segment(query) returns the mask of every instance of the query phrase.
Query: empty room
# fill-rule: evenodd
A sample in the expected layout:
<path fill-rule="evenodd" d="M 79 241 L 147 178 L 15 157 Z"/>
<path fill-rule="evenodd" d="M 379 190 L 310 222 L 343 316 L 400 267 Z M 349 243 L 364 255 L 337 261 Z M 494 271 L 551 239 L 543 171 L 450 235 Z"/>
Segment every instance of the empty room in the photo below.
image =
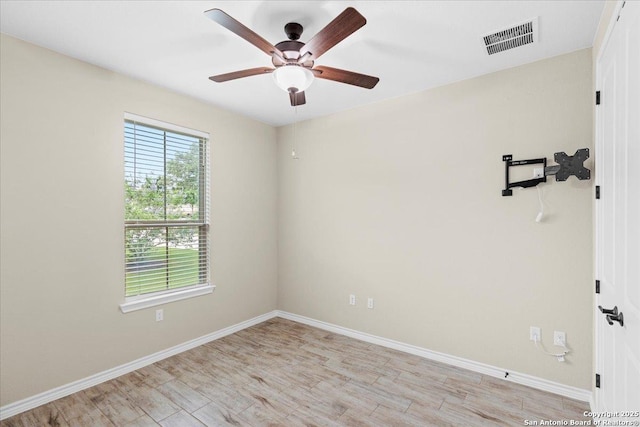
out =
<path fill-rule="evenodd" d="M 459 426 L 640 425 L 640 1 L 43 1 L 1 0 L 0 5 L 0 426 Z"/>

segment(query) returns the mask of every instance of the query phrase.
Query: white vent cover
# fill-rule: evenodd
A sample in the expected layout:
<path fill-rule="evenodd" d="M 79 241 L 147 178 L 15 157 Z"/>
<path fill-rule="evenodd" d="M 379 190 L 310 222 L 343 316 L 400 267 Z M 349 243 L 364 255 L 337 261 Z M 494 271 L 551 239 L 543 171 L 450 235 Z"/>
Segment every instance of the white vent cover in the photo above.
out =
<path fill-rule="evenodd" d="M 489 55 L 495 54 L 500 52 L 536 42 L 538 33 L 538 17 L 526 21 L 503 30 L 496 31 L 483 36 L 484 45 Z"/>

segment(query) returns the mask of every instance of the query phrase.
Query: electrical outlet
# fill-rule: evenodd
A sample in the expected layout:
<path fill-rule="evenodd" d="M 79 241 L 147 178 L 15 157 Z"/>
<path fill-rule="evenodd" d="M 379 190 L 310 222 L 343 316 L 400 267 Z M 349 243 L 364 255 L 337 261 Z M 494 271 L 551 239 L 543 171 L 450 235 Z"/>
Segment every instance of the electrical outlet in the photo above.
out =
<path fill-rule="evenodd" d="M 540 342 L 541 332 L 539 327 L 530 326 L 530 340 Z"/>
<path fill-rule="evenodd" d="M 544 176 L 544 168 L 533 168 L 533 178 L 543 178 Z"/>
<path fill-rule="evenodd" d="M 373 309 L 374 307 L 374 299 L 372 298 L 368 298 L 367 303 L 367 308 L 369 309 Z"/>
<path fill-rule="evenodd" d="M 162 321 L 163 319 L 163 309 L 157 309 L 155 313 L 155 317 L 156 321 Z"/>
<path fill-rule="evenodd" d="M 559 331 L 554 331 L 554 345 L 559 346 L 565 346 L 566 342 L 566 336 L 565 332 Z"/>
<path fill-rule="evenodd" d="M 349 297 L 349 304 L 353 306 L 357 305 L 356 304 L 356 296 L 352 294 Z"/>

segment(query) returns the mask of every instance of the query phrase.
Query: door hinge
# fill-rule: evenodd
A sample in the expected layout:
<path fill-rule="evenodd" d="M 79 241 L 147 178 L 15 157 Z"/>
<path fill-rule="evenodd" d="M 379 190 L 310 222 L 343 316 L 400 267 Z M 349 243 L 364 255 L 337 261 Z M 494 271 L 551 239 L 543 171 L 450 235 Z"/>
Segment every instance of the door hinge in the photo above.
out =
<path fill-rule="evenodd" d="M 596 388 L 600 388 L 600 375 L 598 374 L 596 374 L 596 380 L 595 378 L 596 383 L 596 385 L 595 383 Z"/>
<path fill-rule="evenodd" d="M 595 188 L 595 197 L 598 201 L 600 198 L 600 186 L 597 185 Z"/>
<path fill-rule="evenodd" d="M 599 280 L 595 280 L 595 292 L 596 294 L 600 294 L 600 282 Z"/>
<path fill-rule="evenodd" d="M 601 101 L 601 93 L 600 91 L 596 91 L 596 105 L 600 105 Z"/>

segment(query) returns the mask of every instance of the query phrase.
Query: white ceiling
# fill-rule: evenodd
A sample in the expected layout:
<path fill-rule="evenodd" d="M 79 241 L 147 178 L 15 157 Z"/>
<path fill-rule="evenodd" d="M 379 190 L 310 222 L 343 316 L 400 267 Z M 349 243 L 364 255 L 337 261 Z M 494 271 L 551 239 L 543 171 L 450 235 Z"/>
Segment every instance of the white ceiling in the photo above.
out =
<path fill-rule="evenodd" d="M 602 0 L 576 1 L 230 1 L 4 1 L 0 2 L 0 31 L 7 34 L 105 68 L 153 83 L 276 126 L 332 113 L 516 66 L 592 46 L 593 39 L 604 4 Z M 307 41 L 348 6 L 354 6 L 367 20 L 367 24 L 317 60 L 315 65 L 326 65 L 380 77 L 379 85 L 370 90 L 317 78 L 306 92 L 307 104 L 299 107 L 296 113 L 289 103 L 288 95 L 275 85 L 270 75 L 255 76 L 223 83 L 210 82 L 209 76 L 243 69 L 271 65 L 270 58 L 255 47 L 204 16 L 203 11 L 216 7 L 223 10 L 274 44 L 286 39 L 282 26 L 288 22 L 297 22 L 305 26 L 301 41 Z M 489 56 L 483 47 L 481 36 L 534 17 L 539 18 L 539 38 L 537 43 Z"/>

